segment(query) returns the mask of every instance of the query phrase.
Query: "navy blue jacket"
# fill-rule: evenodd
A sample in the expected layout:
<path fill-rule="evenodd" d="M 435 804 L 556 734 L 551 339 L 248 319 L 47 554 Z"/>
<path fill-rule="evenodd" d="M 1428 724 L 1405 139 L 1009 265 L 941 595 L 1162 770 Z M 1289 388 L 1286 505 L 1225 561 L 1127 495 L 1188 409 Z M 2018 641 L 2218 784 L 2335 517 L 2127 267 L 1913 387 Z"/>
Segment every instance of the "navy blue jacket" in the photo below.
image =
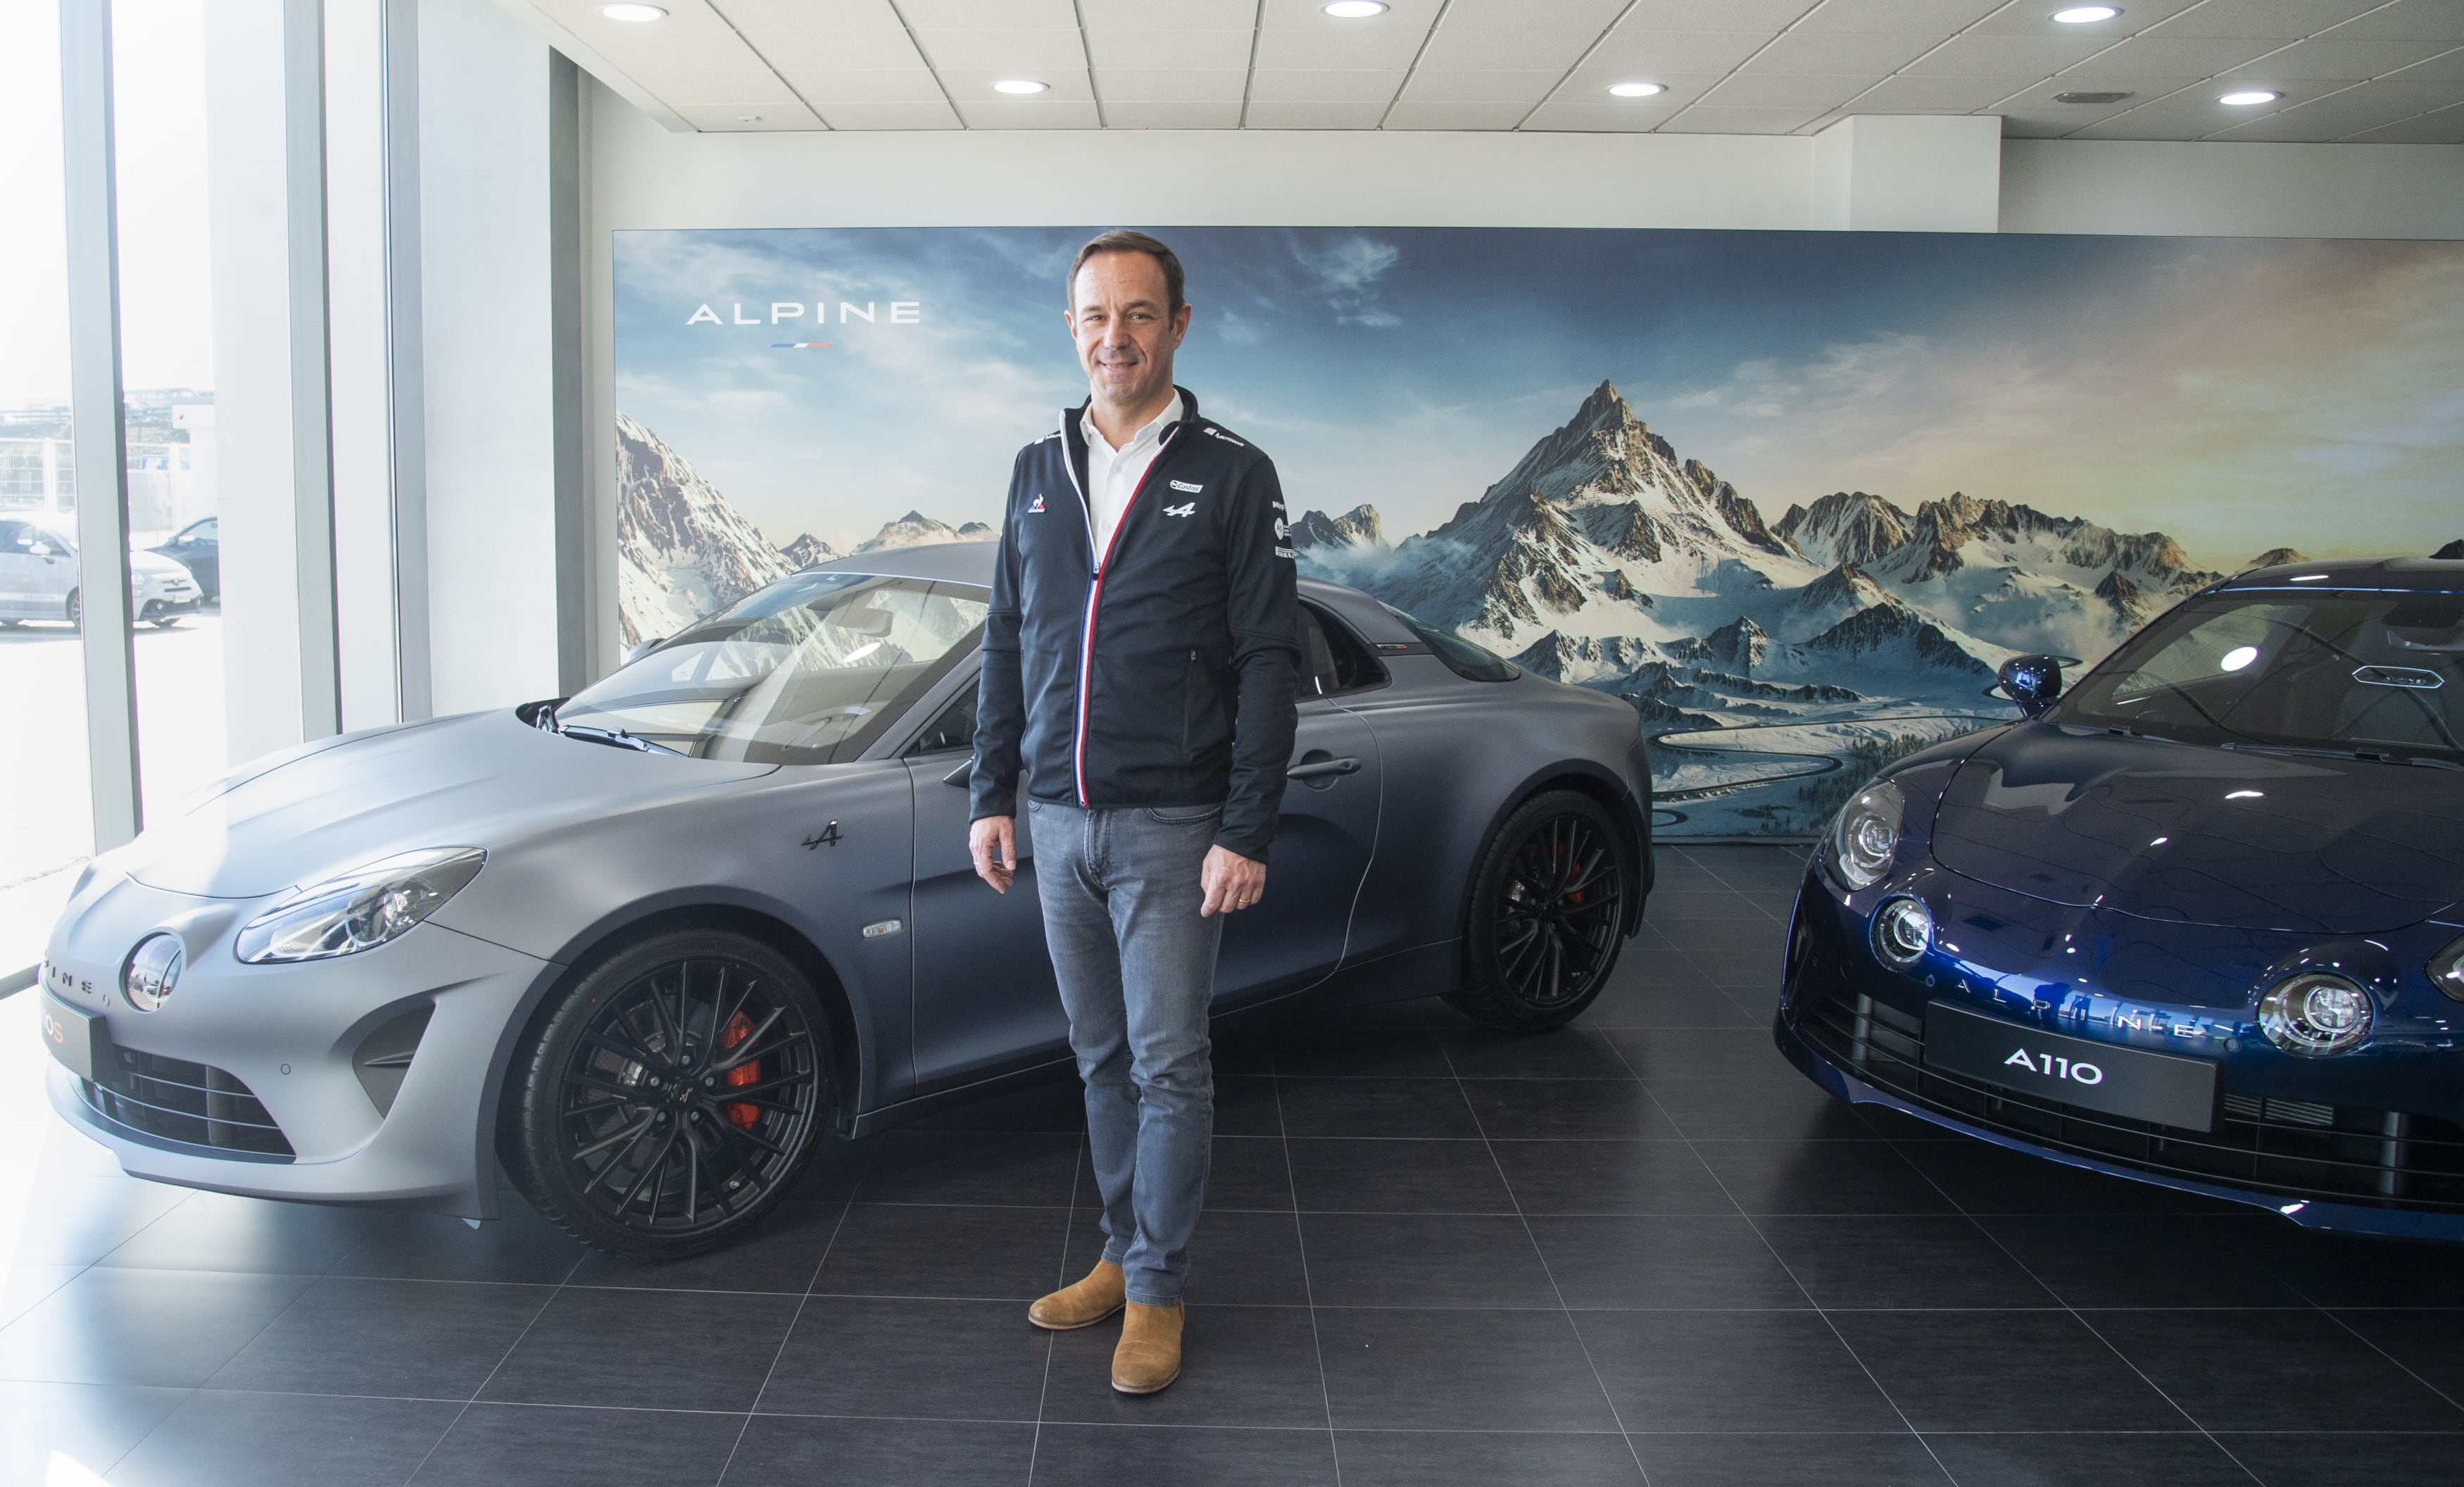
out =
<path fill-rule="evenodd" d="M 970 806 L 973 818 L 1015 814 L 1022 768 L 1030 797 L 1090 809 L 1223 806 L 1217 843 L 1249 859 L 1266 859 L 1294 736 L 1299 653 L 1296 575 L 1282 493 L 1270 459 L 1198 411 L 1196 397 L 1182 388 L 1183 416 L 1163 433 L 1160 447 L 1116 526 L 1108 556 L 1093 552 L 1081 408 L 1063 411 L 1059 429 L 1022 449 L 1013 468 L 985 631 Z"/>

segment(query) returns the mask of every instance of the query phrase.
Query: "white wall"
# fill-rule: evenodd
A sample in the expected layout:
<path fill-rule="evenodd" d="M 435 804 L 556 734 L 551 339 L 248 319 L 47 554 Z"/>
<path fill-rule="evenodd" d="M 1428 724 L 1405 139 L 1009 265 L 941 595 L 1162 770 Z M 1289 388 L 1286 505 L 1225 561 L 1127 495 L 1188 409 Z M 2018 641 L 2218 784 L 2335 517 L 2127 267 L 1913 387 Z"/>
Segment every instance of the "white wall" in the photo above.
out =
<path fill-rule="evenodd" d="M 551 384 L 547 48 L 486 0 L 421 0 L 419 28 L 422 300 L 430 666 L 436 714 L 500 705 L 557 695 L 553 417 Z"/>
<path fill-rule="evenodd" d="M 2242 144 L 2013 140 L 2002 144 L 2001 232 L 2120 234 L 2464 239 L 2464 144 Z"/>

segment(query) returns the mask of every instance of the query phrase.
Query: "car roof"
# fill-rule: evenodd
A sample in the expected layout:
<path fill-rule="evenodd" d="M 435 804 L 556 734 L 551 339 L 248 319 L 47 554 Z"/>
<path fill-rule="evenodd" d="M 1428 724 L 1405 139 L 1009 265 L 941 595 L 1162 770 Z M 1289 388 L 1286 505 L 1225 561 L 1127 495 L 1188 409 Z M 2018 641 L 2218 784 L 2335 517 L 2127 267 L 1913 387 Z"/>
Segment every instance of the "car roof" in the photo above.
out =
<path fill-rule="evenodd" d="M 809 566 L 806 571 L 838 572 L 969 584 L 990 588 L 998 544 L 989 540 L 912 545 L 862 553 Z M 1324 602 L 1360 598 L 1356 589 L 1305 577 L 1299 581 L 1300 591 Z"/>
<path fill-rule="evenodd" d="M 2441 592 L 2464 591 L 2464 559 L 2411 557 L 2387 557 L 2282 564 L 2245 571 L 2214 587 L 2217 591 L 2287 588 Z"/>

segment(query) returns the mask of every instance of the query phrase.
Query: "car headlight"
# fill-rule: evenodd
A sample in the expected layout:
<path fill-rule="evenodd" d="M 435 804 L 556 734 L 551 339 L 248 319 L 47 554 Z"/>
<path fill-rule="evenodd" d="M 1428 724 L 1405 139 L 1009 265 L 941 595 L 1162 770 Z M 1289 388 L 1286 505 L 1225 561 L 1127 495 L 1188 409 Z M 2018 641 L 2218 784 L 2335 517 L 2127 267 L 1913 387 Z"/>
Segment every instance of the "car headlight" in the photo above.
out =
<path fill-rule="evenodd" d="M 1904 803 L 1896 786 L 1886 781 L 1868 786 L 1843 808 L 1835 826 L 1831 846 L 1835 871 L 1853 888 L 1862 888 L 1881 878 L 1889 870 L 1898 844 Z"/>
<path fill-rule="evenodd" d="M 2313 971 L 2298 973 L 2275 985 L 2260 1001 L 2258 1019 L 2268 1041 L 2286 1053 L 2306 1056 L 2321 1056 L 2341 1053 L 2360 1043 L 2371 1032 L 2375 1010 L 2367 991 L 2343 976 Z"/>
<path fill-rule="evenodd" d="M 2431 958 L 2426 967 L 2431 983 L 2451 999 L 2464 1003 L 2464 937 L 2459 937 Z"/>
<path fill-rule="evenodd" d="M 241 929 L 234 945 L 238 960 L 251 964 L 300 962 L 346 955 L 383 944 L 413 929 L 473 879 L 486 861 L 483 849 L 445 848 L 401 854 L 375 862 L 300 891 L 256 917 Z"/>
<path fill-rule="evenodd" d="M 121 969 L 121 990 L 126 1001 L 139 1011 L 153 1012 L 172 994 L 185 965 L 185 951 L 182 940 L 168 932 L 152 934 L 139 944 Z"/>
<path fill-rule="evenodd" d="M 1876 913 L 1873 922 L 1873 943 L 1880 958 L 1896 968 L 1906 969 L 1918 964 L 1929 948 L 1933 924 L 1928 908 L 1918 899 L 1903 897 L 1891 899 Z"/>

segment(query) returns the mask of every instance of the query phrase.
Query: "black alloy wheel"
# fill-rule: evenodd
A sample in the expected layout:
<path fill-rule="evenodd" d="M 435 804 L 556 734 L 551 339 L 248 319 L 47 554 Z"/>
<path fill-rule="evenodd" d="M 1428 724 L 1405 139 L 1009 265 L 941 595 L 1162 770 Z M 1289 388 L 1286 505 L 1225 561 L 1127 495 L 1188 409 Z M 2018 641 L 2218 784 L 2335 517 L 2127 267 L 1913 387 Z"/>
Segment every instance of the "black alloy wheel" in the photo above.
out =
<path fill-rule="evenodd" d="M 515 1089 L 507 1155 L 517 1182 L 538 1208 L 588 1245 L 627 1257 L 669 1260 L 711 1249 L 749 1228 L 794 1188 L 822 1136 L 833 1094 L 828 1024 L 808 980 L 793 964 L 758 940 L 730 932 L 684 931 L 654 936 L 612 953 L 575 983 L 541 1027 Z"/>
<path fill-rule="evenodd" d="M 1637 877 L 1626 840 L 1605 809 L 1585 794 L 1550 790 L 1513 810 L 1492 838 L 1474 880 L 1465 927 L 1465 957 L 1461 987 L 1445 999 L 1459 1010 L 1486 1025 L 1513 1031 L 1543 1032 L 1568 1023 L 1598 995 L 1620 951 L 1628 896 Z"/>
<path fill-rule="evenodd" d="M 82 615 L 81 593 L 77 590 L 72 590 L 66 598 L 64 609 L 64 616 L 68 624 L 74 629 L 81 630 Z"/>

